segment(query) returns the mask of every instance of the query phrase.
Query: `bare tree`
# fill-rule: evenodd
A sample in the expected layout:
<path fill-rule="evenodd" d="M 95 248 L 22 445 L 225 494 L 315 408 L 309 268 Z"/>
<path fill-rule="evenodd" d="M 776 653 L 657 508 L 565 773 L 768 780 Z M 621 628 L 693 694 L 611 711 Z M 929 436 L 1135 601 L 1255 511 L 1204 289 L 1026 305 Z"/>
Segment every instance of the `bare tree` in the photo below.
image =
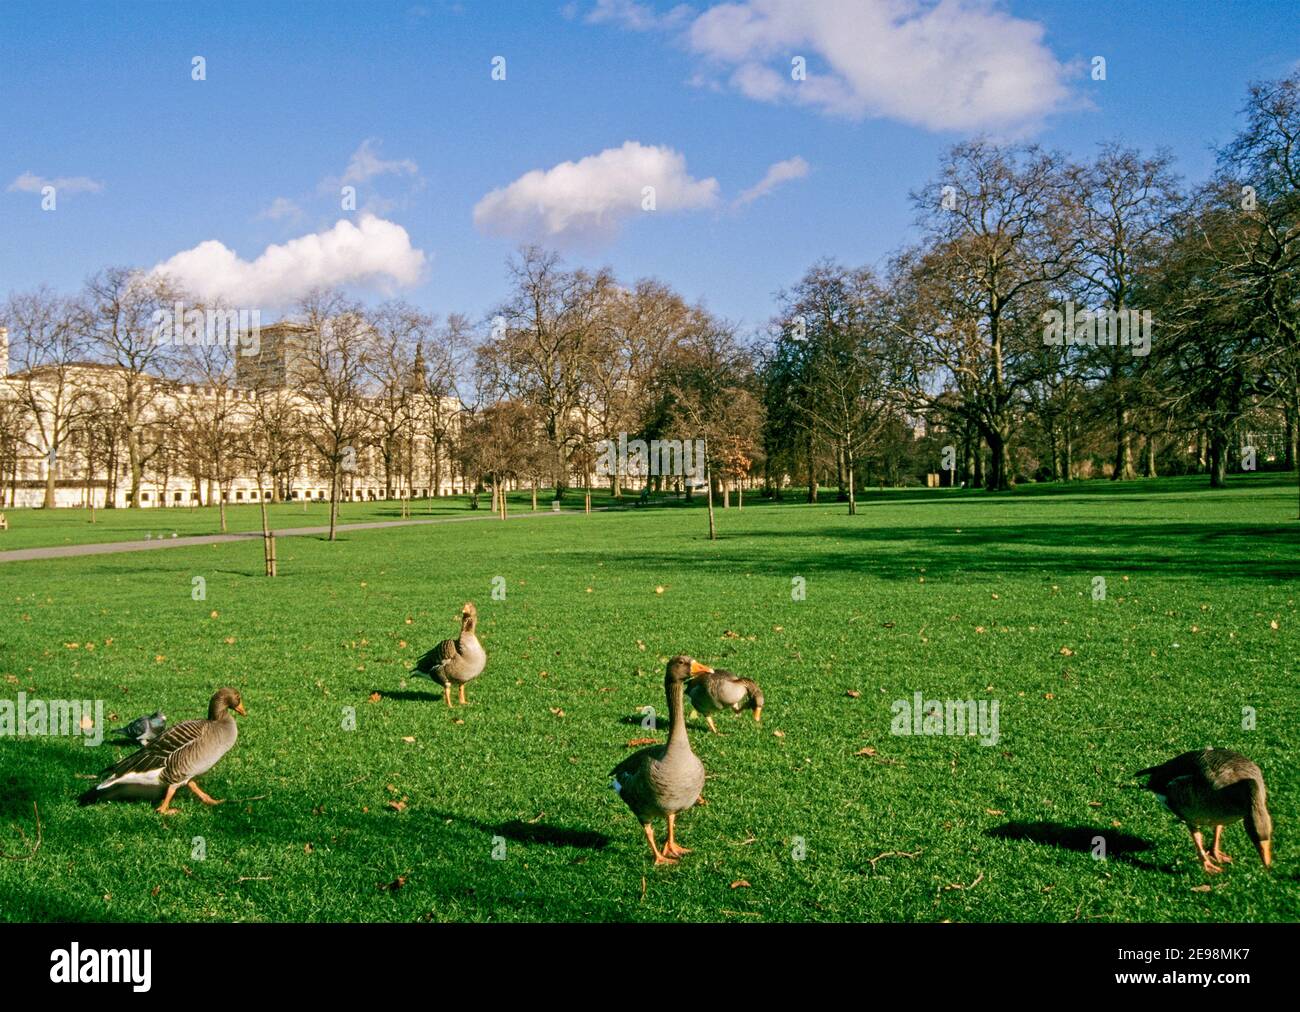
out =
<path fill-rule="evenodd" d="M 917 405 L 933 406 L 941 392 L 955 389 L 960 395 L 960 409 L 979 430 L 992 452 L 986 487 L 994 491 L 1011 487 L 1010 445 L 1026 378 L 1022 368 L 1029 345 L 1041 336 L 1040 316 L 1050 291 L 1072 272 L 1077 258 L 1077 239 L 1060 158 L 1033 148 L 998 147 L 980 139 L 955 145 L 936 180 L 913 197 L 926 233 L 925 245 L 899 260 L 911 274 L 909 327 L 914 350 L 910 394 Z"/>
<path fill-rule="evenodd" d="M 43 287 L 32 293 L 12 295 L 0 311 L 0 322 L 6 323 L 14 340 L 11 352 L 19 363 L 19 372 L 11 378 L 28 419 L 29 445 L 46 460 L 45 508 L 55 508 L 57 478 L 64 470 L 65 447 L 90 406 L 90 391 L 86 381 L 86 345 L 78 326 L 74 305 Z"/>
<path fill-rule="evenodd" d="M 341 476 L 355 471 L 368 421 L 364 403 L 366 380 L 374 361 L 375 335 L 359 305 L 346 299 L 340 291 L 316 290 L 304 297 L 297 307 L 304 330 L 301 358 L 307 439 L 323 463 L 330 482 L 330 540 L 335 541 Z"/>
<path fill-rule="evenodd" d="M 126 268 L 107 268 L 87 280 L 78 317 L 81 334 L 101 360 L 113 367 L 105 391 L 124 440 L 130 474 L 129 507 L 139 507 L 142 479 L 153 448 L 146 446 L 145 429 L 151 422 L 162 387 L 160 380 L 170 373 L 174 346 L 159 330 L 162 313 L 169 317 L 179 294 L 168 279 Z M 181 321 L 172 321 L 173 327 L 181 326 Z"/>

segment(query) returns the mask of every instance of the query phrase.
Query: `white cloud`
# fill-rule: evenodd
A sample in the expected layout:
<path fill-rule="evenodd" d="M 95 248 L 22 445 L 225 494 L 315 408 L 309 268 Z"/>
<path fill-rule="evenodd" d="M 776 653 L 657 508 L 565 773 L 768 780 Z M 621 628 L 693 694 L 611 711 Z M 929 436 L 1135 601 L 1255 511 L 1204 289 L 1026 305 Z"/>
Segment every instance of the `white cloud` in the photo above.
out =
<path fill-rule="evenodd" d="M 379 156 L 377 139 L 367 137 L 352 154 L 342 176 L 329 176 L 322 180 L 319 186 L 320 193 L 335 193 L 342 185 L 356 185 L 384 175 L 404 175 L 418 178 L 419 172 L 417 163 L 409 159 L 384 160 Z"/>
<path fill-rule="evenodd" d="M 595 8 L 584 19 L 589 23 L 612 23 L 629 30 L 642 31 L 680 27 L 696 13 L 688 5 L 680 4 L 661 15 L 652 4 L 631 0 L 596 0 Z"/>
<path fill-rule="evenodd" d="M 886 117 L 936 130 L 1006 129 L 1027 127 L 1064 104 L 1069 97 L 1065 80 L 1070 71 L 1045 45 L 1043 24 L 1011 15 L 990 0 L 745 0 L 719 4 L 693 19 L 684 35 L 687 46 L 727 73 L 730 86 L 753 100 L 807 105 L 826 113 L 857 119 L 873 116 Z M 793 80 L 791 59 L 801 56 L 807 61 L 807 80 Z"/>
<path fill-rule="evenodd" d="M 670 148 L 629 141 L 617 148 L 611 148 L 575 162 L 564 162 L 549 169 L 530 171 L 505 187 L 491 191 L 474 208 L 475 226 L 486 233 L 516 239 L 587 243 L 611 239 L 629 218 L 644 212 L 645 187 L 654 187 L 655 214 L 714 207 L 718 199 L 717 179 L 694 180 L 687 171 L 685 157 Z"/>
<path fill-rule="evenodd" d="M 104 189 L 104 185 L 100 182 L 85 176 L 71 177 L 64 177 L 52 179 L 40 176 L 29 171 L 21 174 L 12 181 L 7 188 L 7 192 L 41 193 L 45 186 L 53 186 L 61 195 L 81 192 L 98 193 Z"/>
<path fill-rule="evenodd" d="M 810 168 L 806 160 L 799 156 L 795 157 L 772 164 L 764 176 L 758 183 L 741 193 L 735 202 L 735 206 L 744 206 L 769 193 L 782 183 L 806 177 Z"/>
<path fill-rule="evenodd" d="M 253 261 L 244 260 L 218 240 L 208 240 L 157 265 L 153 272 L 171 275 L 197 297 L 207 300 L 221 299 L 236 307 L 284 307 L 317 286 L 360 285 L 388 290 L 415 285 L 421 281 L 426 263 L 425 253 L 412 247 L 407 231 L 395 223 L 364 214 L 356 224 L 341 219 L 332 228 L 268 247 Z"/>
<path fill-rule="evenodd" d="M 270 205 L 256 216 L 258 219 L 281 220 L 299 220 L 304 216 L 301 208 L 294 200 L 281 196 L 277 196 Z"/>

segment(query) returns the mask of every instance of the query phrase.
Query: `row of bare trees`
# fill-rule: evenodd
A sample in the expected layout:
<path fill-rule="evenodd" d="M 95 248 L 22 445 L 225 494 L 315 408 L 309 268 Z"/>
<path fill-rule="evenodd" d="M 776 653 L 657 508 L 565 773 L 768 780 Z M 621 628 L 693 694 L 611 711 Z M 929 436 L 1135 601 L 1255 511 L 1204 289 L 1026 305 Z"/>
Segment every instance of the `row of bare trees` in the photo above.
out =
<path fill-rule="evenodd" d="M 1300 415 L 1300 262 L 1300 78 L 1299 74 L 1252 88 L 1241 133 L 1220 152 L 1217 174 L 1202 186 L 1183 190 L 1168 156 L 1105 143 L 1091 160 L 1080 164 L 1031 145 L 999 145 L 980 139 L 954 145 L 933 181 L 913 194 L 921 239 L 898 253 L 881 273 L 821 261 L 784 295 L 763 363 L 769 460 L 791 474 L 806 469 L 811 496 L 830 455 L 853 512 L 855 475 L 900 423 L 922 419 L 950 434 L 963 459 L 947 466 L 993 490 L 1008 489 L 1026 449 L 1048 476 L 1069 480 L 1076 471 L 1076 448 L 1108 442 L 1111 477 L 1124 480 L 1136 475 L 1135 445 L 1145 443 L 1145 474 L 1155 475 L 1159 448 L 1201 444 L 1212 486 L 1222 485 L 1231 453 L 1230 434 L 1247 418 L 1272 417 L 1285 427 L 1285 462 L 1294 468 Z"/>

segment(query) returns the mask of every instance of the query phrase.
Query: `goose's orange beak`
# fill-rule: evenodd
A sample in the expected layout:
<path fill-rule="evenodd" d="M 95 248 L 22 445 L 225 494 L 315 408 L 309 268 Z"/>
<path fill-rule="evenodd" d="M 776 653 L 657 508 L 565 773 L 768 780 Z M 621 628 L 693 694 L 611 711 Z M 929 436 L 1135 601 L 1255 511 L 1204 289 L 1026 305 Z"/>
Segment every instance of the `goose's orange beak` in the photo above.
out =
<path fill-rule="evenodd" d="M 713 669 L 694 660 L 692 660 L 691 667 L 691 673 L 692 675 L 704 673 L 705 674 L 713 673 Z"/>
<path fill-rule="evenodd" d="M 1272 862 L 1271 849 L 1271 840 L 1263 840 L 1258 843 L 1258 848 L 1262 862 L 1266 867 L 1270 867 Z"/>
<path fill-rule="evenodd" d="M 754 719 L 756 723 L 761 723 L 761 719 L 762 707 L 755 707 L 754 714 Z"/>
<path fill-rule="evenodd" d="M 235 711 L 241 715 L 247 716 L 247 712 L 242 702 L 241 702 L 234 707 Z"/>

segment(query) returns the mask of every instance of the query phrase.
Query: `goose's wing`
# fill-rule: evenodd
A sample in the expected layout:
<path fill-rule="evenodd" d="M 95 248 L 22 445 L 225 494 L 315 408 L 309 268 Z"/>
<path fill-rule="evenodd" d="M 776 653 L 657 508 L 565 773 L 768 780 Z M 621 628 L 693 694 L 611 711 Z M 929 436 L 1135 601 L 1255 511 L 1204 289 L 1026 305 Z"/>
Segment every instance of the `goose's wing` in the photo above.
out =
<path fill-rule="evenodd" d="M 105 770 L 102 775 L 106 781 L 131 773 L 142 773 L 158 770 L 169 771 L 185 767 L 190 756 L 200 749 L 205 731 L 211 722 L 197 719 L 181 722 L 170 727 L 149 744 Z"/>
<path fill-rule="evenodd" d="M 1166 794 L 1170 784 L 1177 779 L 1191 784 L 1210 785 L 1214 774 L 1213 750 L 1208 748 L 1203 750 L 1194 750 L 1186 752 L 1162 764 L 1138 771 L 1136 775 L 1149 777 L 1146 788 L 1160 794 Z"/>
<path fill-rule="evenodd" d="M 442 682 L 441 671 L 444 665 L 458 657 L 457 640 L 447 639 L 440 642 L 417 661 L 415 669 L 424 674 L 432 676 L 436 681 Z"/>
<path fill-rule="evenodd" d="M 610 776 L 621 783 L 645 769 L 651 761 L 662 759 L 667 747 L 663 745 L 655 745 L 638 750 L 625 758 L 611 770 Z"/>

